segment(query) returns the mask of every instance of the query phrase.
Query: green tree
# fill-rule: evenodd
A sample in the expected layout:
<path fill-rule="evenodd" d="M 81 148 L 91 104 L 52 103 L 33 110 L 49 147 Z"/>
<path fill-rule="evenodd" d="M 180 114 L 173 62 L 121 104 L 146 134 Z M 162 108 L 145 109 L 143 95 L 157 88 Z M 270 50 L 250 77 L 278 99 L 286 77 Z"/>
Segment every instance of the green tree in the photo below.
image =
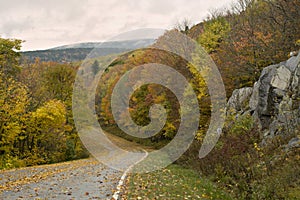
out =
<path fill-rule="evenodd" d="M 73 88 L 73 84 L 75 79 L 76 74 L 76 70 L 71 66 L 64 64 L 59 64 L 53 63 L 55 64 L 52 64 L 44 70 L 43 75 L 42 85 L 44 88 L 45 96 L 46 96 L 50 99 L 56 99 L 60 100 L 64 102 L 69 101 L 71 101 Z"/>
<path fill-rule="evenodd" d="M 95 60 L 91 67 L 92 69 L 93 74 L 96 75 L 98 73 L 99 69 L 99 62 L 96 60 Z"/>
<path fill-rule="evenodd" d="M 22 41 L 21 40 L 13 39 L 8 39 L 0 38 L 0 71 L 2 71 L 7 77 L 15 75 L 16 73 L 20 71 L 18 60 L 19 60 L 20 54 L 18 51 L 21 49 L 21 45 Z"/>
<path fill-rule="evenodd" d="M 218 18 L 210 20 L 204 23 L 204 31 L 200 36 L 198 40 L 198 41 L 205 49 L 209 53 L 215 52 L 220 45 L 223 40 L 227 37 L 230 30 L 230 25 L 226 20 L 224 17 L 218 17 Z"/>

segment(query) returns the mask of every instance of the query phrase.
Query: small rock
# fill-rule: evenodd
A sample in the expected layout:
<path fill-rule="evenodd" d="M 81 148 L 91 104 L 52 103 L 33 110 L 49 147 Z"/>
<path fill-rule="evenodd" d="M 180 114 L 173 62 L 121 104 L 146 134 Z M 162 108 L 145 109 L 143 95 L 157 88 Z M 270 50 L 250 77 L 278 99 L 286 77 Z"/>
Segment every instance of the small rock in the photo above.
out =
<path fill-rule="evenodd" d="M 249 101 L 253 91 L 253 89 L 249 87 L 247 88 L 243 88 L 234 90 L 232 95 L 227 104 L 229 111 L 237 112 L 239 111 L 243 112 L 247 110 L 248 110 L 249 106 Z"/>

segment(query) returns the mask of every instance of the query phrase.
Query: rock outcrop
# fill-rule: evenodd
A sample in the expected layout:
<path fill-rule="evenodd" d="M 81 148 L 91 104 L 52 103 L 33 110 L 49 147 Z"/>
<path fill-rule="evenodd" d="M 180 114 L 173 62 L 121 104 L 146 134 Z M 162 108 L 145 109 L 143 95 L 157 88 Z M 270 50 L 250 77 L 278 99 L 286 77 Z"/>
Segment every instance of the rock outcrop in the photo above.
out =
<path fill-rule="evenodd" d="M 235 90 L 227 105 L 229 111 L 241 115 L 245 113 L 250 113 L 258 125 L 264 137 L 272 137 L 279 134 L 290 134 L 291 132 L 295 133 L 300 127 L 300 52 L 297 56 L 292 57 L 288 60 L 284 62 L 264 68 L 258 81 L 254 84 L 253 88 L 243 88 Z"/>

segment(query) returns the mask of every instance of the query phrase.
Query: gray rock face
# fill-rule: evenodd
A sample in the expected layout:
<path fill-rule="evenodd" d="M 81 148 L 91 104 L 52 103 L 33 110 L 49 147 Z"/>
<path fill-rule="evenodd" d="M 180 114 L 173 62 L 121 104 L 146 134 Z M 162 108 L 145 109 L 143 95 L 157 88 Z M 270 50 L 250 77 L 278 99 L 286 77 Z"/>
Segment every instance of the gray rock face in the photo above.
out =
<path fill-rule="evenodd" d="M 250 98 L 249 106 L 252 111 L 256 109 L 258 105 L 259 94 L 260 82 L 256 82 L 254 85 L 251 97 Z"/>
<path fill-rule="evenodd" d="M 300 89 L 299 91 L 300 83 L 300 66 L 298 65 L 297 69 L 296 69 L 292 79 L 292 83 L 291 87 L 292 87 L 291 89 L 293 93 L 293 97 L 294 95 L 293 99 L 294 99 L 298 96 L 299 96 Z"/>
<path fill-rule="evenodd" d="M 270 137 L 280 134 L 288 134 L 300 128 L 300 52 L 297 56 L 293 56 L 287 61 L 276 65 L 272 65 L 264 68 L 258 81 L 254 84 L 253 88 L 244 88 L 236 90 L 233 93 L 227 104 L 228 108 L 238 113 L 251 112 L 253 117 L 261 129 L 261 132 L 266 134 L 263 136 Z"/>
<path fill-rule="evenodd" d="M 249 87 L 247 88 L 243 88 L 235 90 L 234 90 L 232 95 L 227 104 L 227 107 L 230 109 L 228 110 L 233 110 L 239 112 L 244 112 L 248 110 L 249 110 L 249 101 L 252 94 L 253 89 Z"/>
<path fill-rule="evenodd" d="M 276 73 L 273 77 L 271 81 L 271 86 L 272 86 L 281 90 L 286 90 L 288 88 L 290 81 L 291 77 L 291 73 L 289 69 L 288 68 L 284 66 L 280 66 L 276 71 Z"/>
<path fill-rule="evenodd" d="M 278 65 L 272 65 L 268 67 L 267 67 L 263 70 L 258 82 L 259 86 L 258 91 L 257 106 L 257 107 L 253 109 L 257 111 L 259 115 L 270 115 L 272 110 L 272 108 L 269 103 L 272 90 L 271 85 L 270 83 L 274 76 L 276 72 Z"/>
<path fill-rule="evenodd" d="M 296 56 L 293 56 L 288 60 L 287 61 L 285 64 L 286 67 L 292 72 L 294 72 L 297 67 L 298 63 L 299 65 L 300 59 L 300 53 L 296 54 L 294 55 Z"/>

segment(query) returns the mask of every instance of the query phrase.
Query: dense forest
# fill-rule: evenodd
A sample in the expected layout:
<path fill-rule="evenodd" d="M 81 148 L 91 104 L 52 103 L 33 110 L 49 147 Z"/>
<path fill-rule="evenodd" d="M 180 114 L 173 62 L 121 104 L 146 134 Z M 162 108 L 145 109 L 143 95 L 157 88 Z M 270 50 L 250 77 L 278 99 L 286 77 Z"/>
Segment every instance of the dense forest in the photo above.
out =
<path fill-rule="evenodd" d="M 220 70 L 225 86 L 228 99 L 235 89 L 247 86 L 253 86 L 260 76 L 262 69 L 270 65 L 282 62 L 288 59 L 290 52 L 299 50 L 300 40 L 300 2 L 296 0 L 238 0 L 233 6 L 227 9 L 213 11 L 206 20 L 192 27 L 184 24 L 183 29 L 179 28 L 168 31 L 162 36 L 149 48 L 140 49 L 121 55 L 112 63 L 101 78 L 97 90 L 95 105 L 100 125 L 107 131 L 111 133 L 152 148 L 161 148 L 173 139 L 180 123 L 179 115 L 180 109 L 178 102 L 171 91 L 159 85 L 151 84 L 143 86 L 135 91 L 130 100 L 130 113 L 134 122 L 142 126 L 149 124 L 149 108 L 154 104 L 162 104 L 167 111 L 168 117 L 166 124 L 159 133 L 148 139 L 142 139 L 129 136 L 120 130 L 114 120 L 111 109 L 111 95 L 114 87 L 118 81 L 128 70 L 140 65 L 153 62 L 167 65 L 178 71 L 189 80 L 196 92 L 201 112 L 199 127 L 194 141 L 190 148 L 176 163 L 189 168 L 193 168 L 216 183 L 220 188 L 224 189 L 238 199 L 299 199 L 299 179 L 300 175 L 299 164 L 299 148 L 287 154 L 281 152 L 282 145 L 289 141 L 287 137 L 275 136 L 267 146 L 261 146 L 262 136 L 252 117 L 248 115 L 244 115 L 238 118 L 234 115 L 228 115 L 222 137 L 213 151 L 208 157 L 200 160 L 197 155 L 207 128 L 211 112 L 211 101 L 203 77 L 197 75 L 193 66 L 178 56 L 155 49 L 155 45 L 165 45 L 165 38 L 172 37 L 174 32 L 180 32 L 196 40 L 210 55 Z M 48 59 L 37 59 L 32 63 L 20 62 L 20 49 L 23 41 L 16 39 L 0 39 L 0 156 L 0 168 L 4 169 L 58 162 L 88 157 L 89 155 L 82 144 L 77 133 L 72 116 L 72 97 L 73 85 L 80 63 L 70 63 L 42 62 Z M 93 73 L 97 74 L 99 62 L 92 60 L 93 65 Z M 299 135 L 296 129 L 291 131 L 291 135 Z M 272 164 L 274 157 L 278 158 L 276 164 Z"/>
<path fill-rule="evenodd" d="M 76 132 L 72 118 L 72 112 L 71 108 L 72 102 L 72 90 L 76 72 L 76 66 L 65 64 L 38 62 L 24 66 L 19 66 L 20 53 L 16 52 L 21 48 L 21 41 L 13 39 L 1 39 L 1 53 L 0 62 L 1 70 L 0 74 L 1 78 L 1 120 L 0 124 L 1 150 L 1 168 L 6 168 L 26 166 L 48 163 L 52 163 L 86 157 L 88 156 L 82 145 Z"/>

